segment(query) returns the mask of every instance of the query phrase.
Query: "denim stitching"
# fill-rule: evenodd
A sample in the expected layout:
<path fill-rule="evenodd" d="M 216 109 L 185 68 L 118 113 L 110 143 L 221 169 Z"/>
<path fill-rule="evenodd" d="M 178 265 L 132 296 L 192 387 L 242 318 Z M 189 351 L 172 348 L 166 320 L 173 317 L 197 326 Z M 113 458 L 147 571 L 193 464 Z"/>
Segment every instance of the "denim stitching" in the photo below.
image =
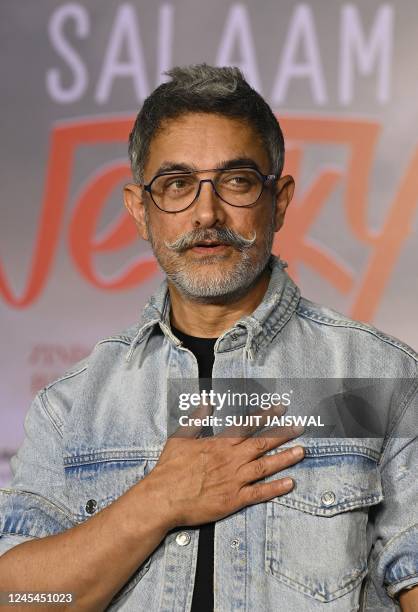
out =
<path fill-rule="evenodd" d="M 43 409 L 49 419 L 57 432 L 62 439 L 63 437 L 63 429 L 64 425 L 63 423 L 54 410 L 46 395 L 46 391 L 39 392 L 39 398 Z"/>
<path fill-rule="evenodd" d="M 20 496 L 36 498 L 40 503 L 41 506 L 50 506 L 53 511 L 59 513 L 63 515 L 74 524 L 73 515 L 69 510 L 62 506 L 48 499 L 37 493 L 34 493 L 30 491 L 16 489 L 4 488 L 0 489 L 0 493 L 3 493 L 7 496 L 20 495 Z"/>
<path fill-rule="evenodd" d="M 335 319 L 318 314 L 314 311 L 301 307 L 296 311 L 304 318 L 335 327 L 343 327 L 360 330 L 370 334 L 387 343 L 401 350 L 413 359 L 418 364 L 418 356 L 416 352 L 405 344 L 387 335 L 372 327 L 366 325 L 359 322 L 348 320 L 347 321 Z"/>
<path fill-rule="evenodd" d="M 146 450 L 141 449 L 119 450 L 112 450 L 102 451 L 74 456 L 66 456 L 63 460 L 64 466 L 68 467 L 94 463 L 102 463 L 114 461 L 122 461 L 149 460 L 158 459 L 162 451 L 162 447 L 161 449 L 150 449 Z"/>
<path fill-rule="evenodd" d="M 411 385 L 406 395 L 404 396 L 403 401 L 397 415 L 394 417 L 393 421 L 388 428 L 385 438 L 382 445 L 381 457 L 380 458 L 379 465 L 382 463 L 385 456 L 386 451 L 390 444 L 393 440 L 393 432 L 396 427 L 403 417 L 405 413 L 408 409 L 409 405 L 413 398 L 418 388 L 418 381 L 414 381 Z"/>

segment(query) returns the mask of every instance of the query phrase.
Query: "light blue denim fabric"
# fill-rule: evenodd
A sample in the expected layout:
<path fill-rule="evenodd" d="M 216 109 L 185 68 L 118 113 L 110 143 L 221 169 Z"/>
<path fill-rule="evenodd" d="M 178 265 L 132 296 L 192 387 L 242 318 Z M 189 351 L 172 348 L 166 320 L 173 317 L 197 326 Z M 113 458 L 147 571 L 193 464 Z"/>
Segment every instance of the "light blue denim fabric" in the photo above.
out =
<path fill-rule="evenodd" d="M 417 417 L 417 355 L 408 346 L 372 328 L 300 297 L 298 289 L 283 269 L 285 264 L 272 256 L 272 276 L 264 300 L 251 316 L 244 317 L 216 341 L 213 378 L 335 377 L 388 377 L 409 379 L 403 395 L 393 397 L 391 417 L 384 439 L 300 439 L 307 449 L 304 461 L 280 474 L 293 476 L 297 487 L 287 495 L 245 509 L 216 523 L 214 597 L 216 611 L 336 612 L 397 610 L 396 595 L 401 589 L 418 583 L 418 526 L 417 443 L 395 435 L 405 420 Z M 154 468 L 166 440 L 166 398 L 168 378 L 198 378 L 198 367 L 194 354 L 183 348 L 170 329 L 168 289 L 165 284 L 146 306 L 139 324 L 123 333 L 99 342 L 89 357 L 37 395 L 25 420 L 26 439 L 12 461 L 13 479 L 9 487 L 0 491 L 0 554 L 25 540 L 56 534 L 90 518 L 85 506 L 93 498 L 99 512 Z M 180 532 L 171 532 L 111 602 L 109 610 L 183 612 L 191 607 L 199 531 L 185 526 L 188 537 L 176 538 Z"/>

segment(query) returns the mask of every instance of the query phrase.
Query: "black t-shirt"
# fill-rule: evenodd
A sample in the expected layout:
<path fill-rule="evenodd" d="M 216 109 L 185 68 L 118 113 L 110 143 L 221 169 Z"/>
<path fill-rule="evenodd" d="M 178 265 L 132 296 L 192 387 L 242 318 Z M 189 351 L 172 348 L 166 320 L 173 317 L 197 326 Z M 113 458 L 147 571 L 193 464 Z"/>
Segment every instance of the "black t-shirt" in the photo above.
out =
<path fill-rule="evenodd" d="M 191 612 L 213 612 L 213 584 L 214 562 L 214 523 L 208 523 L 200 526 L 196 573 Z M 203 338 L 186 335 L 172 326 L 173 332 L 183 344 L 183 346 L 193 352 L 197 360 L 199 369 L 199 379 L 211 379 L 214 359 L 214 346 L 217 339 Z M 211 386 L 201 384 L 201 391 L 204 387 Z M 211 390 L 206 388 L 207 391 Z"/>

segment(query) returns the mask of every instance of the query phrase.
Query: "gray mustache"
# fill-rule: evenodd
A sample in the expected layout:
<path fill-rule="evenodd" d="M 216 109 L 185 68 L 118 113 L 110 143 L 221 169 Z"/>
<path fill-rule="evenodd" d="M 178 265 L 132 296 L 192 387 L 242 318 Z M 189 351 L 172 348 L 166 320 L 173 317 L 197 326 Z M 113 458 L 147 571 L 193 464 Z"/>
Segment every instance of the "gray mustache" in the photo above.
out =
<path fill-rule="evenodd" d="M 201 229 L 193 230 L 181 236 L 175 241 L 171 243 L 165 242 L 165 246 L 169 249 L 179 253 L 188 249 L 203 241 L 215 241 L 241 250 L 249 248 L 253 245 L 256 239 L 256 233 L 254 230 L 254 236 L 249 239 L 234 231 L 226 227 L 225 228 Z"/>

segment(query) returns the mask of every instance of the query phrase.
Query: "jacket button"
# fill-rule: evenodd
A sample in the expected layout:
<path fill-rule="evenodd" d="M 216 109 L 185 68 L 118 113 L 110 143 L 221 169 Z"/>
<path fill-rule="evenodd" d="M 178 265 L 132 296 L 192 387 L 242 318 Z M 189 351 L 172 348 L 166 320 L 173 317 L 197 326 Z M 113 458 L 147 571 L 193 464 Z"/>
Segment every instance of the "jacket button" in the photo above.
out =
<path fill-rule="evenodd" d="M 330 506 L 334 504 L 336 499 L 334 492 L 330 491 L 326 491 L 321 495 L 321 500 L 322 504 L 326 506 Z"/>
<path fill-rule="evenodd" d="M 186 532 L 179 532 L 176 537 L 176 541 L 177 545 L 182 546 L 186 546 L 190 543 L 191 539 L 190 533 Z"/>
<path fill-rule="evenodd" d="M 88 514 L 92 514 L 96 511 L 97 507 L 97 501 L 93 499 L 89 499 L 86 504 L 85 509 Z"/>

